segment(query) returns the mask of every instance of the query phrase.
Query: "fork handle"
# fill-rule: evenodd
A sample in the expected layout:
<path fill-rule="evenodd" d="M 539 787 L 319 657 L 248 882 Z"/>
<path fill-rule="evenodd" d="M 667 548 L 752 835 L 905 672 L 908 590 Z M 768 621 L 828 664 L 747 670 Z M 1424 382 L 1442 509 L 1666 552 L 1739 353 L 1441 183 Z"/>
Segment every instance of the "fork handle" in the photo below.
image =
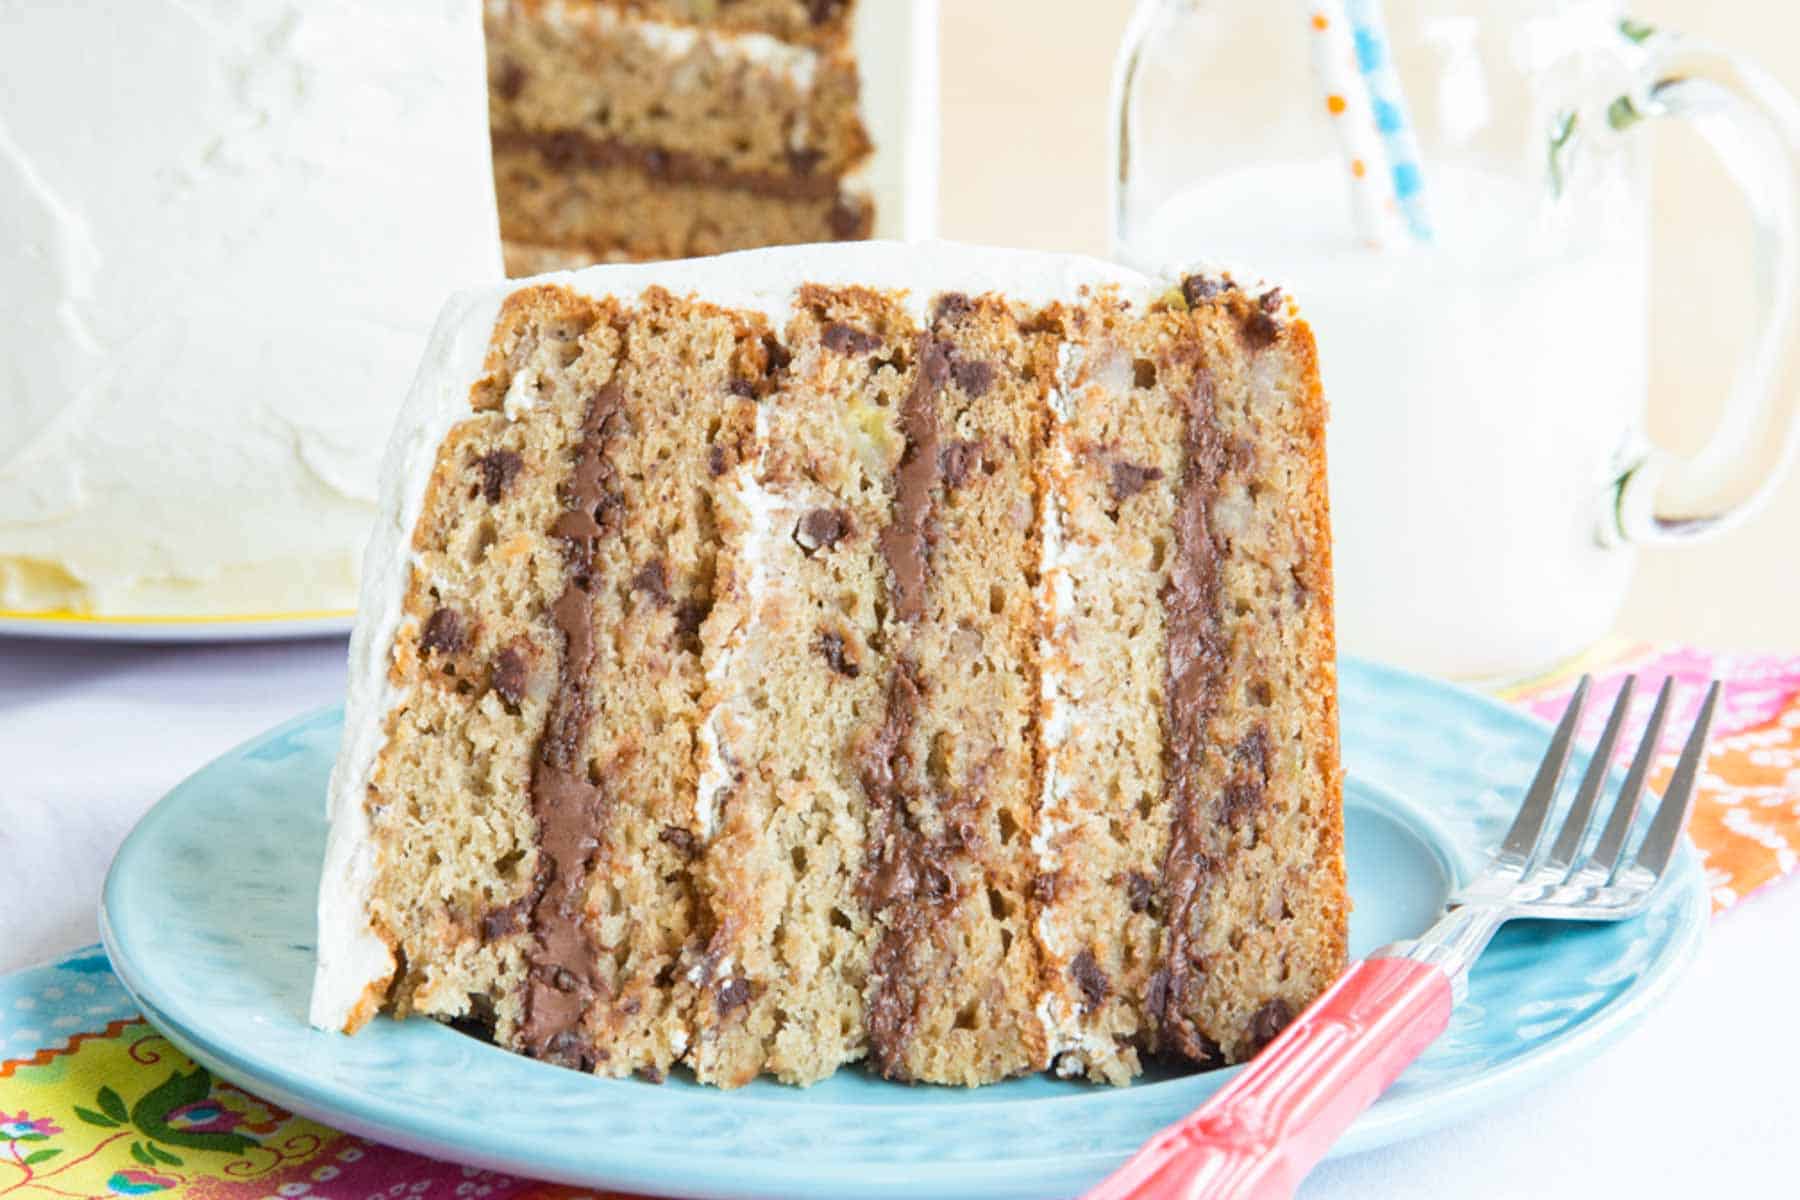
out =
<path fill-rule="evenodd" d="M 1441 967 L 1411 959 L 1378 956 L 1357 962 L 1322 996 L 1272 1041 L 1238 1077 L 1185 1119 L 1160 1133 L 1113 1175 L 1085 1195 L 1084 1200 L 1217 1200 L 1290 1196 L 1302 1178 L 1364 1109 L 1446 1028 L 1452 1006 L 1452 983 Z"/>

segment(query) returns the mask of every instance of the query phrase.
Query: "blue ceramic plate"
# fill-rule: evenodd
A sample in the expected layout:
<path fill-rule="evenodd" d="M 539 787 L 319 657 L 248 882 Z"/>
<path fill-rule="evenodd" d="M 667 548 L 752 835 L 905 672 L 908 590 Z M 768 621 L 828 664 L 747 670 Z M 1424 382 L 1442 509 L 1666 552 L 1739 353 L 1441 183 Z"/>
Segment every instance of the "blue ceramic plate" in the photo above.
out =
<path fill-rule="evenodd" d="M 1042 1197 L 1073 1194 L 1102 1177 L 1158 1128 L 1181 1117 L 1220 1085 L 1227 1074 L 1152 1076 L 1122 1090 L 1038 1077 L 966 1091 L 888 1084 L 851 1069 L 805 1092 L 765 1081 L 728 1093 L 683 1082 L 602 1081 L 506 1053 L 432 1022 L 379 1019 L 356 1038 L 314 1031 L 305 1022 L 312 963 L 315 879 L 325 835 L 323 796 L 342 716 L 334 709 L 299 718 L 231 752 L 179 786 L 147 815 L 119 852 L 104 890 L 103 935 L 116 972 L 154 1025 L 215 1073 L 317 1120 L 426 1154 L 568 1183 L 682 1197 Z M 1499 838 L 1548 738 L 1544 725 L 1484 697 L 1396 671 L 1348 661 L 1341 676 L 1353 954 L 1422 931 Z M 1614 926 L 1509 925 L 1482 960 L 1448 1031 L 1351 1130 L 1337 1150 L 1356 1151 L 1445 1125 L 1573 1066 L 1619 1033 L 1662 995 L 1696 952 L 1709 911 L 1702 875 L 1689 850 L 1646 916 Z"/>

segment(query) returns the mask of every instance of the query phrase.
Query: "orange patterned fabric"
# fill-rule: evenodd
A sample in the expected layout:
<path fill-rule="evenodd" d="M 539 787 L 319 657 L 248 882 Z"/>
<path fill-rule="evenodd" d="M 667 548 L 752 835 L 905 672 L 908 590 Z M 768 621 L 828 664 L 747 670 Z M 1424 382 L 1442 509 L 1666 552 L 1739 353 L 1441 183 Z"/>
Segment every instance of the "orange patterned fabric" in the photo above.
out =
<path fill-rule="evenodd" d="M 1713 654 L 1691 649 L 1612 644 L 1550 677 L 1510 690 L 1509 697 L 1547 721 L 1560 716 L 1580 674 L 1592 674 L 1595 684 L 1581 732 L 1587 741 L 1595 741 L 1625 676 L 1636 673 L 1640 687 L 1622 743 L 1621 758 L 1627 758 L 1647 718 L 1653 695 L 1665 676 L 1675 680 L 1674 702 L 1651 786 L 1660 789 L 1667 781 L 1710 679 L 1725 683 L 1709 751 L 1698 785 L 1688 831 L 1705 867 L 1716 913 L 1728 908 L 1756 890 L 1795 871 L 1800 862 L 1800 657 Z"/>

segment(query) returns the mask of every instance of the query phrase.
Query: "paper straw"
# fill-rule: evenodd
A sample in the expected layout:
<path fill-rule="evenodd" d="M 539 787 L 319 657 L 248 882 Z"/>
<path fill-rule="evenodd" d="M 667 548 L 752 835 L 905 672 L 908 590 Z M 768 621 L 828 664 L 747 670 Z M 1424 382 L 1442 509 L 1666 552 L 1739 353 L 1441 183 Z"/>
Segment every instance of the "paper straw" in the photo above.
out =
<path fill-rule="evenodd" d="M 1394 66 L 1380 0 L 1344 0 L 1355 50 L 1357 68 L 1364 81 L 1378 132 L 1384 147 L 1394 197 L 1410 234 L 1420 242 L 1431 242 L 1434 230 L 1428 214 L 1422 162 L 1404 91 Z"/>
<path fill-rule="evenodd" d="M 1396 199 L 1384 144 L 1358 63 L 1353 27 L 1342 0 L 1303 0 L 1309 19 L 1309 37 L 1319 102 L 1325 109 L 1342 152 L 1358 235 L 1375 247 L 1387 247 L 1405 240 L 1409 233 Z"/>

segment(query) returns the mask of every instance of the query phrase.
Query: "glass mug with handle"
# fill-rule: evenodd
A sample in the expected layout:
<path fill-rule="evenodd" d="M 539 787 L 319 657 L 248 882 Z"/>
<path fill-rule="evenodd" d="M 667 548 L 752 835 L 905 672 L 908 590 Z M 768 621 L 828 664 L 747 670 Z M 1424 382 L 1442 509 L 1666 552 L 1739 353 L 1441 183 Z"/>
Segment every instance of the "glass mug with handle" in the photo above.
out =
<path fill-rule="evenodd" d="M 1610 632 L 1622 608 L 1637 546 L 1688 542 L 1722 532 L 1754 511 L 1778 483 L 1800 434 L 1791 399 L 1776 390 L 1794 299 L 1799 121 L 1792 98 L 1750 62 L 1630 20 L 1615 0 L 1389 0 L 1381 41 L 1357 49 L 1382 56 L 1397 78 L 1419 153 L 1423 222 L 1431 236 L 1376 248 L 1352 214 L 1354 179 L 1388 166 L 1347 156 L 1332 121 L 1344 102 L 1318 83 L 1310 44 L 1338 5 L 1234 0 L 1141 0 L 1121 51 L 1114 78 L 1113 254 L 1144 269 L 1170 269 L 1199 259 L 1246 266 L 1292 288 L 1315 332 L 1332 420 L 1328 434 L 1341 649 L 1465 680 L 1517 678 L 1573 655 Z M 1744 193 L 1755 229 L 1749 284 L 1757 308 L 1719 426 L 1700 452 L 1686 457 L 1655 446 L 1644 430 L 1649 379 L 1649 183 L 1644 129 L 1669 116 L 1691 122 Z M 1720 494 L 1767 450 L 1765 430 L 1776 417 L 1784 448 L 1746 497 L 1727 503 Z"/>

